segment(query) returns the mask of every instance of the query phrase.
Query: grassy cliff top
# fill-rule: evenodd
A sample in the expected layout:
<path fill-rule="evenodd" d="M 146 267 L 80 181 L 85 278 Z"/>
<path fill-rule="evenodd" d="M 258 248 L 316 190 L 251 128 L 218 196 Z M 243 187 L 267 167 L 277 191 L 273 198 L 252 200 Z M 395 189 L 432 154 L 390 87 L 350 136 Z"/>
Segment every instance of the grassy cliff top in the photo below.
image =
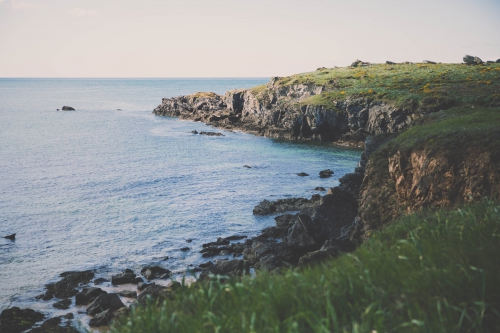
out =
<path fill-rule="evenodd" d="M 299 84 L 311 84 L 324 86 L 326 91 L 302 101 L 303 104 L 333 106 L 334 102 L 344 100 L 351 97 L 362 97 L 389 102 L 401 106 L 409 106 L 421 103 L 435 103 L 437 99 L 441 99 L 441 104 L 452 105 L 495 105 L 500 102 L 500 63 L 495 63 L 469 66 L 464 64 L 438 64 L 410 63 L 392 65 L 380 64 L 358 67 L 328 68 L 319 69 L 313 72 L 304 73 L 276 79 L 275 84 L 282 87 Z M 253 88 L 255 92 L 261 93 L 267 88 L 261 86 Z"/>

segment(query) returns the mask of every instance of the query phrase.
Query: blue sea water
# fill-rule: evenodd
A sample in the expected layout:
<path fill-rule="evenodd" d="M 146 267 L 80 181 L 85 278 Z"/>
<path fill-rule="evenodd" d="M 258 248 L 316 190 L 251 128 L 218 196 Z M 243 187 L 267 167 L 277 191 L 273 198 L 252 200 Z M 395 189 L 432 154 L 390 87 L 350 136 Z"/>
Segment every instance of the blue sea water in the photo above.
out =
<path fill-rule="evenodd" d="M 126 268 L 137 270 L 148 264 L 159 264 L 181 275 L 188 266 L 203 262 L 199 252 L 202 244 L 223 237 L 238 234 L 253 236 L 266 227 L 274 225 L 273 217 L 252 216 L 252 208 L 262 200 L 289 197 L 310 197 L 318 185 L 326 188 L 338 185 L 338 178 L 354 169 L 362 153 L 358 150 L 337 148 L 329 144 L 279 141 L 238 132 L 225 132 L 223 137 L 210 137 L 190 134 L 192 130 L 208 130 L 205 124 L 152 115 L 151 111 L 161 102 L 161 98 L 203 91 L 222 93 L 230 89 L 251 87 L 267 82 L 267 78 L 237 79 L 0 79 L 0 236 L 17 233 L 15 242 L 0 237 L 0 310 L 12 306 L 28 306 L 45 311 L 55 311 L 49 302 L 33 301 L 34 296 L 43 292 L 43 285 L 57 279 L 59 273 L 70 270 L 96 269 L 96 277 L 108 278 Z M 336 172 L 333 178 L 320 179 L 317 172 L 328 168 Z M 75 107 L 76 112 L 56 112 L 64 105 Z M 307 172 L 310 177 L 297 177 L 297 172 Z M 186 245 L 192 250 L 185 252 L 178 250 Z"/>

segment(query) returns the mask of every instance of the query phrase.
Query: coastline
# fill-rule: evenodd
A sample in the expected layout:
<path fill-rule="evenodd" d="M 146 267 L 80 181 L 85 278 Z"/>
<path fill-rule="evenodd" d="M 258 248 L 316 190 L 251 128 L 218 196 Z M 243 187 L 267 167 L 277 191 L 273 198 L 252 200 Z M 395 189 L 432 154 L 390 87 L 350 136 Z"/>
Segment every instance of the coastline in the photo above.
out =
<path fill-rule="evenodd" d="M 407 109 L 399 120 L 380 125 L 381 115 L 401 114 L 402 110 L 366 100 L 352 99 L 347 102 L 347 110 L 355 106 L 360 108 L 355 117 L 339 115 L 336 110 L 314 109 L 318 118 L 310 119 L 312 108 L 299 109 L 303 113 L 290 113 L 296 118 L 283 128 L 275 125 L 286 125 L 287 114 L 272 123 L 266 122 L 269 117 L 275 119 L 276 109 L 268 104 L 260 104 L 258 111 L 252 117 L 244 105 L 233 107 L 222 101 L 229 97 L 237 101 L 236 94 L 250 94 L 250 90 L 228 93 L 225 97 L 210 95 L 193 95 L 164 100 L 153 112 L 158 115 L 170 115 L 197 121 L 228 130 L 237 129 L 262 136 L 293 140 L 312 140 L 348 142 L 349 145 L 364 146 L 365 150 L 356 170 L 340 179 L 340 185 L 329 190 L 325 197 L 315 196 L 307 201 L 264 201 L 255 208 L 262 213 L 292 210 L 300 213 L 279 215 L 276 219 L 276 227 L 266 228 L 261 235 L 239 244 L 227 239 L 218 239 L 205 245 L 206 253 L 218 253 L 224 251 L 230 254 L 243 255 L 243 259 L 237 259 L 209 264 L 202 268 L 202 278 L 207 278 L 210 273 L 234 276 L 244 275 L 249 267 L 273 271 L 295 266 L 304 267 L 356 250 L 357 245 L 368 238 L 371 231 L 381 228 L 401 213 L 401 207 L 405 206 L 408 212 L 417 211 L 427 206 L 453 207 L 465 202 L 470 196 L 475 200 L 486 195 L 495 193 L 499 175 L 495 168 L 496 156 L 483 156 L 485 152 L 478 148 L 463 164 L 458 158 L 450 159 L 446 151 L 436 160 L 429 140 L 423 149 L 416 146 L 404 147 L 404 135 L 398 135 L 409 128 L 425 127 L 427 119 L 437 122 L 445 122 L 448 115 L 456 117 L 463 109 L 453 109 L 449 112 L 440 109 L 443 105 L 425 113 L 416 107 L 411 114 Z M 146 287 L 145 291 L 154 298 L 168 298 L 176 289 L 173 285 L 166 289 L 155 285 Z M 441 186 L 443 175 L 450 170 L 455 174 L 446 186 Z M 475 169 L 471 167 L 478 154 L 482 154 L 482 165 Z M 356 128 L 365 118 L 360 117 L 361 110 L 366 110 L 364 117 L 369 120 L 363 129 Z M 488 179 L 476 180 L 476 174 L 480 174 L 488 169 Z M 405 193 L 410 188 L 414 188 L 416 181 L 421 192 Z M 113 319 L 111 310 L 102 320 L 109 321 Z M 330 132 L 317 128 L 327 123 Z M 379 131 L 370 131 L 371 126 L 381 126 Z M 358 125 L 345 128 L 345 122 Z M 467 185 L 454 188 L 455 184 L 461 184 L 465 181 Z M 320 124 L 317 119 L 331 119 Z M 313 91 L 308 87 L 306 95 Z M 449 199 L 452 190 L 453 200 Z"/>

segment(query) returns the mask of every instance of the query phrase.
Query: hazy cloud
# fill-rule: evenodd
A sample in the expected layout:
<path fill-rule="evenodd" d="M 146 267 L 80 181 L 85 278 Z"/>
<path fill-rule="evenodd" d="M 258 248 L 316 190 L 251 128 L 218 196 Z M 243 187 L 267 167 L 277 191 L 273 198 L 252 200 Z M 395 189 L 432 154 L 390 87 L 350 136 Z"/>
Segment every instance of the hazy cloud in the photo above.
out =
<path fill-rule="evenodd" d="M 31 3 L 29 2 L 14 0 L 11 3 L 11 7 L 14 9 L 33 9 L 40 8 L 40 5 Z"/>
<path fill-rule="evenodd" d="M 89 10 L 78 8 L 74 8 L 76 9 L 69 10 L 69 12 L 71 15 L 78 16 L 92 16 L 97 14 L 97 11 L 93 10 Z"/>
<path fill-rule="evenodd" d="M 0 0 L 0 4 L 4 2 L 6 0 Z"/>

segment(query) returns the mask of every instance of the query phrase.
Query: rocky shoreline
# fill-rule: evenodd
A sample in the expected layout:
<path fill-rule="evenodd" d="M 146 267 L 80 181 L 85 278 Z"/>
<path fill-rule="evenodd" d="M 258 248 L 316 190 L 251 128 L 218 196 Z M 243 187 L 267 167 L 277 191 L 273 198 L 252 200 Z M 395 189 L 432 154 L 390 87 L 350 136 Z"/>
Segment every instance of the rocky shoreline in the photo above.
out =
<path fill-rule="evenodd" d="M 190 274 L 199 274 L 199 282 L 209 279 L 214 275 L 234 277 L 248 274 L 252 268 L 275 272 L 292 267 L 305 267 L 356 249 L 369 231 L 381 227 L 403 211 L 412 212 L 424 207 L 446 207 L 498 192 L 499 177 L 496 159 L 478 149 L 463 156 L 430 155 L 427 149 L 401 149 L 397 145 L 376 161 L 370 158 L 378 148 L 387 143 L 426 114 L 438 111 L 447 105 L 422 103 L 417 107 L 398 107 L 382 102 L 354 96 L 341 101 L 334 101 L 333 106 L 303 105 L 300 101 L 325 91 L 328 87 L 308 83 L 280 84 L 282 78 L 273 78 L 264 89 L 249 89 L 229 91 L 223 96 L 210 93 L 202 93 L 165 99 L 152 113 L 162 116 L 172 116 L 201 122 L 226 130 L 238 130 L 267 137 L 294 140 L 321 140 L 344 146 L 365 148 L 355 171 L 340 177 L 338 186 L 328 189 L 325 195 L 316 194 L 309 198 L 289 198 L 272 201 L 264 200 L 253 209 L 255 215 L 281 214 L 275 217 L 276 225 L 265 229 L 258 236 L 235 235 L 203 244 L 198 250 L 202 258 L 226 257 L 208 261 L 185 271 Z M 137 271 L 129 269 L 113 274 L 110 279 L 95 278 L 96 271 L 64 272 L 58 282 L 47 284 L 45 292 L 37 297 L 40 301 L 51 301 L 56 309 L 71 309 L 69 313 L 45 320 L 45 314 L 32 310 L 13 307 L 0 313 L 0 333 L 5 332 L 78 332 L 71 324 L 74 317 L 72 306 L 79 307 L 76 311 L 90 315 L 89 327 L 104 326 L 129 313 L 131 307 L 144 305 L 149 299 L 172 299 L 176 291 L 183 287 L 179 282 L 171 281 L 172 272 L 163 266 L 146 266 Z M 193 131 L 193 135 L 224 136 L 221 132 Z M 127 289 L 107 292 L 102 284 L 115 287 L 122 286 Z M 330 170 L 323 170 L 318 177 L 327 178 L 334 173 Z M 296 175 L 307 177 L 306 172 Z M 186 246 L 181 251 L 192 250 Z M 317 191 L 327 190 L 318 186 Z"/>
<path fill-rule="evenodd" d="M 232 277 L 248 274 L 251 268 L 277 272 L 284 268 L 307 266 L 355 249 L 359 230 L 357 223 L 358 207 L 357 200 L 369 154 L 381 143 L 370 135 L 360 124 L 366 125 L 368 110 L 360 106 L 359 101 L 346 105 L 349 114 L 348 118 L 328 110 L 307 108 L 298 112 L 303 114 L 290 121 L 290 109 L 278 112 L 274 106 L 259 104 L 249 90 L 229 91 L 224 98 L 214 94 L 199 94 L 194 97 L 179 97 L 165 100 L 152 112 L 158 115 L 166 115 L 205 122 L 209 125 L 227 130 L 236 129 L 251 133 L 275 138 L 332 141 L 345 146 L 366 148 L 355 172 L 339 178 L 340 185 L 329 189 L 325 196 L 316 194 L 309 198 L 291 198 L 272 201 L 264 200 L 254 208 L 253 213 L 259 215 L 293 212 L 280 215 L 275 218 L 276 226 L 264 229 L 260 235 L 249 239 L 244 235 L 222 238 L 202 245 L 200 253 L 203 258 L 211 258 L 215 256 L 232 256 L 233 259 L 220 259 L 206 262 L 196 267 L 190 267 L 186 272 L 199 275 L 199 281 L 208 280 L 213 274 Z M 86 306 L 84 313 L 92 317 L 87 324 L 91 327 L 107 326 L 121 316 L 126 316 L 130 310 L 121 300 L 128 299 L 130 306 L 141 306 L 149 299 L 169 299 L 181 285 L 175 281 L 165 286 L 154 281 L 169 279 L 171 272 L 162 266 L 143 267 L 140 273 L 129 269 L 111 276 L 111 281 L 100 278 L 93 280 L 95 271 L 65 272 L 60 274 L 61 280 L 55 283 L 47 284 L 45 293 L 36 297 L 41 301 L 55 300 L 53 306 L 58 309 Z M 35 319 L 30 309 L 19 310 L 12 308 L 3 311 L 0 317 L 0 332 L 20 332 L 32 327 L 29 332 L 79 332 L 70 325 L 73 313 L 51 318 L 38 325 L 46 316 L 38 312 Z M 293 100 L 300 91 L 302 98 L 323 90 L 313 86 L 297 86 L 285 93 Z M 125 286 L 129 289 L 118 293 L 108 292 L 97 286 L 109 282 L 113 286 Z M 223 137 L 222 133 L 205 131 L 199 132 L 193 130 L 192 134 Z M 406 122 L 393 122 L 389 128 L 394 130 L 406 126 Z M 389 108 L 371 105 L 372 110 L 391 113 Z M 330 177 L 334 172 L 328 169 L 320 172 L 320 178 Z M 248 104 L 258 108 L 258 112 L 248 110 Z M 309 176 L 306 172 L 297 176 Z M 270 84 L 276 83 L 276 77 Z"/>

